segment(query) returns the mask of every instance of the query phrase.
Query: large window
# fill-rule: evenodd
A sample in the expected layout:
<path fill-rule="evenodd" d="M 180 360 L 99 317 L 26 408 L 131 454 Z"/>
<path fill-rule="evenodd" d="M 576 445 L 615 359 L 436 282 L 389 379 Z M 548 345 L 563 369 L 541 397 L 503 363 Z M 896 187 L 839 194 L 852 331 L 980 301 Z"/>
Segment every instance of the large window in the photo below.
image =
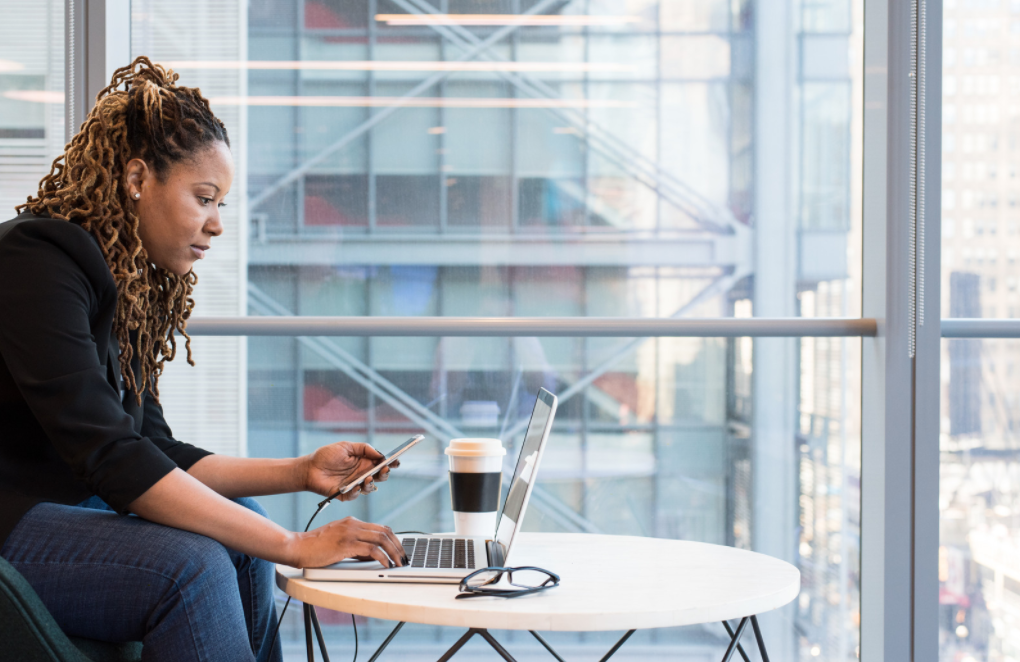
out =
<path fill-rule="evenodd" d="M 768 317 L 860 317 L 862 307 L 863 0 L 793 0 L 779 8 L 750 0 L 332 0 L 131 0 L 131 56 L 146 55 L 180 73 L 182 84 L 200 87 L 229 129 L 238 170 L 221 236 L 198 270 L 197 316 Z M 559 394 L 561 405 L 526 528 L 681 538 L 755 549 L 797 564 L 804 579 L 799 599 L 762 620 L 772 659 L 849 661 L 860 656 L 861 340 L 857 338 L 201 337 L 193 340 L 198 367 L 173 364 L 160 385 L 175 436 L 218 452 L 267 457 L 294 456 L 339 439 L 366 440 L 385 450 L 418 430 L 429 435 L 378 494 L 326 510 L 324 517 L 356 516 L 404 529 L 449 530 L 452 526 L 441 448 L 451 436 L 498 436 L 516 445 L 539 386 Z M 0 26 L 0 169 L 16 156 L 25 180 L 0 176 L 0 203 L 9 208 L 29 194 L 63 140 L 62 91 L 62 4 L 16 2 Z M 999 198 L 975 184 L 956 199 L 985 201 L 946 227 L 977 234 L 970 259 L 1009 261 L 1009 165 L 983 157 L 980 165 L 961 160 L 956 173 L 999 173 Z M 619 656 L 720 657 L 727 641 L 717 625 L 638 632 Z M 949 345 L 950 374 L 980 422 L 1015 404 L 1004 396 L 988 405 L 988 379 L 1009 380 L 1006 347 L 999 375 L 975 367 L 989 347 Z M 1010 77 L 990 71 L 1011 61 L 1005 41 L 994 64 L 980 36 L 957 52 L 985 65 L 972 85 L 997 99 L 1011 89 Z M 1006 273 L 991 279 L 969 267 L 951 278 L 963 291 L 991 291 L 984 304 L 1005 315 L 1013 288 Z M 315 508 L 311 494 L 262 499 L 275 520 L 292 529 L 302 526 Z M 417 652 L 461 633 L 411 625 L 400 633 L 392 654 Z M 602 655 L 612 636 L 562 634 L 550 638 L 576 656 Z M 350 618 L 325 614 L 327 640 L 346 647 Z M 517 657 L 548 655 L 529 638 L 500 633 Z M 1007 123 L 1013 111 L 979 100 L 982 109 L 957 113 Z M 288 620 L 282 632 L 288 653 L 300 658 L 299 622 Z M 992 144 L 985 129 L 957 136 L 957 146 Z M 379 641 L 392 624 L 361 622 L 369 641 Z M 956 538 L 946 542 L 947 568 L 968 548 Z M 990 460 L 981 485 L 1004 485 Z M 1005 129 L 995 143 L 1003 155 L 1013 141 Z"/>

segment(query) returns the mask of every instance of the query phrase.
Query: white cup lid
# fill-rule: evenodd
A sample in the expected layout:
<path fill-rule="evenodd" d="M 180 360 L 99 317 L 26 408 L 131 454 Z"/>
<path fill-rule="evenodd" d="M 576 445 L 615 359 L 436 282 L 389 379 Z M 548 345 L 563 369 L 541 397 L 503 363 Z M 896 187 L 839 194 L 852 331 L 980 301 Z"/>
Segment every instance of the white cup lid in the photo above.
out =
<path fill-rule="evenodd" d="M 452 456 L 464 457 L 504 456 L 507 450 L 503 448 L 501 440 L 490 438 L 462 438 L 450 440 L 449 446 L 445 450 L 445 454 Z"/>

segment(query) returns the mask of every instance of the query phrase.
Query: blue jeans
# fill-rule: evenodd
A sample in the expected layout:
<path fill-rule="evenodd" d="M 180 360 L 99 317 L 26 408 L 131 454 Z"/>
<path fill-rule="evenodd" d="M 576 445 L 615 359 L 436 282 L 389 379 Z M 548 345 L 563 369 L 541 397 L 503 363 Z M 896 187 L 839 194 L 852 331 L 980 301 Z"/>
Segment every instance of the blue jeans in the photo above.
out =
<path fill-rule="evenodd" d="M 42 502 L 30 510 L 21 520 L 0 550 L 0 554 L 26 578 L 66 634 L 111 642 L 142 641 L 144 661 L 238 661 L 279 662 L 282 658 L 279 638 L 271 651 L 267 645 L 277 621 L 273 594 L 274 564 L 234 551 L 207 537 L 150 522 L 139 517 L 117 515 L 97 496 L 75 507 Z M 266 517 L 266 513 L 254 499 L 242 498 L 236 502 Z"/>

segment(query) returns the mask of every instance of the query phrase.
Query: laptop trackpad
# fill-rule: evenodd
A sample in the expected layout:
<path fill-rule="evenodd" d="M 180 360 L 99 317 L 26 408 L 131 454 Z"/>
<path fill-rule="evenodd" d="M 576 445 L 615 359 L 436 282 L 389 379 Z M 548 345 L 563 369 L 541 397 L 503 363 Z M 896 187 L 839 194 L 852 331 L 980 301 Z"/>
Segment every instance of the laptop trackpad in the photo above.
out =
<path fill-rule="evenodd" d="M 326 569 L 367 571 L 383 569 L 383 565 L 379 562 L 374 560 L 362 561 L 353 558 L 343 560 L 339 562 L 322 567 Z"/>

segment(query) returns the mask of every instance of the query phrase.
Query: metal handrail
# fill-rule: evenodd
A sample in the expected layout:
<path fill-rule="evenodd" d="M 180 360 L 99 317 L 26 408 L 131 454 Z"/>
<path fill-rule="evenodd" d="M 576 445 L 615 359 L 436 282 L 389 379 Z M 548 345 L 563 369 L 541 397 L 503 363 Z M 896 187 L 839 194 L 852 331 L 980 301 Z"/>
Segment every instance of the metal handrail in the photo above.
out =
<path fill-rule="evenodd" d="M 869 337 L 877 335 L 877 321 L 870 318 L 719 318 L 700 319 L 575 317 L 368 317 L 255 316 L 251 317 L 196 317 L 188 322 L 187 331 L 193 335 L 222 336 L 379 336 L 424 337 L 430 336 L 493 337 L 537 336 L 548 337 Z"/>
<path fill-rule="evenodd" d="M 189 321 L 187 329 L 190 335 L 221 336 L 372 336 L 425 337 L 431 336 L 494 337 L 534 336 L 545 337 L 873 337 L 877 335 L 877 321 L 872 318 L 724 318 L 688 319 L 577 317 L 332 317 L 292 316 L 252 317 L 196 317 Z M 941 336 L 945 338 L 1020 338 L 1020 319 L 949 318 L 941 320 Z"/>
<path fill-rule="evenodd" d="M 941 334 L 943 338 L 984 338 L 995 339 L 1020 338 L 1020 319 L 990 319 L 968 318 L 941 319 Z"/>

